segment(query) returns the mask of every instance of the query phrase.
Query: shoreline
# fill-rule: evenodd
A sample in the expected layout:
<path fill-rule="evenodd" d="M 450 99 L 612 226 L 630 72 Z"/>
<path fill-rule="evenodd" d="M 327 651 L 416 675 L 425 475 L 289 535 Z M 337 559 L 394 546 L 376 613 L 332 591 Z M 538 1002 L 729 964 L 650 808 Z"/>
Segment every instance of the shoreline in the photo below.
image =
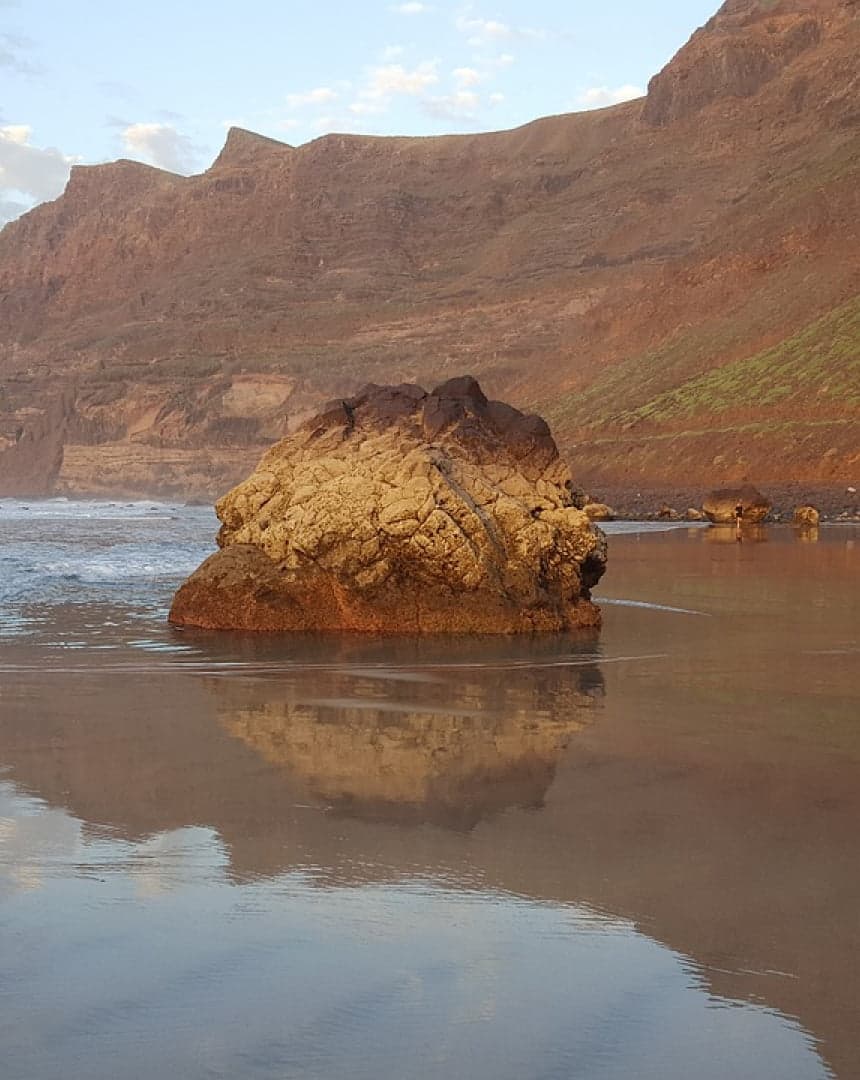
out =
<path fill-rule="evenodd" d="M 685 516 L 689 508 L 700 510 L 704 500 L 713 488 L 689 486 L 667 487 L 638 487 L 630 485 L 583 485 L 590 493 L 592 501 L 605 503 L 612 509 L 614 520 L 625 521 L 644 521 L 673 520 L 660 515 L 661 507 L 666 506 L 677 512 L 681 521 L 687 520 Z M 754 484 L 774 505 L 765 523 L 790 523 L 795 507 L 810 504 L 819 510 L 822 521 L 860 521 L 860 493 L 848 491 L 845 485 L 802 483 L 787 482 L 778 484 Z"/>
<path fill-rule="evenodd" d="M 638 487 L 630 485 L 581 485 L 589 494 L 590 501 L 607 504 L 614 513 L 610 520 L 630 522 L 694 522 L 698 519 L 686 518 L 688 509 L 701 510 L 702 503 L 712 489 L 692 486 L 664 487 Z M 851 492 L 843 485 L 789 483 L 756 486 L 773 504 L 771 512 L 763 524 L 790 524 L 795 506 L 812 505 L 819 510 L 822 522 L 860 522 L 860 492 Z M 214 508 L 217 497 L 209 501 L 197 498 L 183 499 L 155 493 L 119 494 L 112 495 L 63 492 L 54 494 L 0 494 L 0 509 L 5 501 L 21 504 L 69 503 L 95 503 L 105 505 L 156 504 L 182 508 Z M 679 516 L 674 517 L 661 514 L 662 507 L 668 507 Z"/>

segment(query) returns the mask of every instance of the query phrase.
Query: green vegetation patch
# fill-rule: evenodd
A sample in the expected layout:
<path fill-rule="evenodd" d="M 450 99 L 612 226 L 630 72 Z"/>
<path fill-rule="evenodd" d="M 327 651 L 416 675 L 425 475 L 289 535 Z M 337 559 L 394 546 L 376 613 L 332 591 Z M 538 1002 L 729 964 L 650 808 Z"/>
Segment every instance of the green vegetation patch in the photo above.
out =
<path fill-rule="evenodd" d="M 581 427 L 593 430 L 606 427 L 628 429 L 645 425 L 677 424 L 695 416 L 711 417 L 742 410 L 746 413 L 785 409 L 800 414 L 825 410 L 835 417 L 860 405 L 860 296 L 856 296 L 774 346 L 716 368 L 712 366 L 717 357 L 738 349 L 739 342 L 764 329 L 743 313 L 702 326 L 678 336 L 649 353 L 636 355 L 603 370 L 593 382 L 553 401 L 535 404 L 555 429 L 569 432 Z"/>
<path fill-rule="evenodd" d="M 810 406 L 836 402 L 846 409 L 860 405 L 860 295 L 778 344 L 752 356 L 732 362 L 691 379 L 676 388 L 658 395 L 637 409 L 617 415 L 617 421 L 623 425 L 642 420 L 661 422 L 689 417 L 701 413 L 724 413 L 740 407 L 771 408 L 789 404 Z"/>

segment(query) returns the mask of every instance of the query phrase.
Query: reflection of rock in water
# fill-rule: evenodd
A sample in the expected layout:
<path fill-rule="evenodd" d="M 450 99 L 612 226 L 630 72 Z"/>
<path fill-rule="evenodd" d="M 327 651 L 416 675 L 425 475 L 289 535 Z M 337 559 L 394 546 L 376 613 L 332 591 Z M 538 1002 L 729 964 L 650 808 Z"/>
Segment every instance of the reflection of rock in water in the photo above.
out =
<path fill-rule="evenodd" d="M 426 821 L 454 828 L 470 828 L 483 818 L 508 807 L 539 807 L 554 777 L 557 762 L 572 735 L 591 722 L 595 698 L 603 694 L 603 679 L 596 664 L 583 668 L 490 668 L 453 683 L 446 675 L 404 682 L 337 674 L 334 696 L 311 698 L 299 692 L 286 699 L 274 681 L 244 686 L 212 680 L 220 700 L 219 711 L 223 727 L 272 762 L 302 779 L 313 794 L 350 816 L 407 822 Z"/>
<path fill-rule="evenodd" d="M 794 528 L 794 532 L 796 540 L 801 543 L 819 543 L 819 527 L 811 525 L 803 525 Z"/>
<path fill-rule="evenodd" d="M 702 531 L 706 542 L 733 544 L 739 541 L 757 543 L 767 542 L 769 538 L 767 526 L 756 524 L 748 524 L 744 523 L 738 531 L 734 526 L 716 525 Z"/>

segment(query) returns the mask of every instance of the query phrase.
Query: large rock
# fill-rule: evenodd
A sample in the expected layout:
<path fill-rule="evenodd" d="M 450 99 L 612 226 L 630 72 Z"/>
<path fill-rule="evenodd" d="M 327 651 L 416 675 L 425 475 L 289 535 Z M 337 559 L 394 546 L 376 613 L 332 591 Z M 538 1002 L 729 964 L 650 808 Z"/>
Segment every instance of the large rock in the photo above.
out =
<path fill-rule="evenodd" d="M 585 513 L 591 521 L 610 521 L 614 520 L 614 511 L 607 504 L 595 502 L 587 502 L 582 508 Z"/>
<path fill-rule="evenodd" d="M 736 522 L 738 505 L 742 508 L 741 520 L 746 523 L 758 523 L 766 518 L 772 506 L 770 500 L 749 483 L 741 487 L 721 489 L 712 492 L 708 495 L 703 504 L 704 513 L 711 522 L 717 524 L 729 524 Z"/>
<path fill-rule="evenodd" d="M 808 504 L 804 504 L 795 508 L 793 514 L 793 525 L 800 527 L 815 527 L 819 525 L 820 521 L 820 513 L 816 507 Z"/>
<path fill-rule="evenodd" d="M 588 592 L 605 570 L 606 538 L 576 505 L 570 475 L 543 420 L 486 398 L 475 380 L 465 377 L 445 383 L 429 394 L 418 386 L 368 387 L 352 399 L 337 401 L 267 453 L 253 474 L 218 502 L 220 551 L 204 562 L 176 593 L 169 617 L 174 625 L 217 629 L 491 633 L 564 630 L 599 625 L 600 615 Z"/>

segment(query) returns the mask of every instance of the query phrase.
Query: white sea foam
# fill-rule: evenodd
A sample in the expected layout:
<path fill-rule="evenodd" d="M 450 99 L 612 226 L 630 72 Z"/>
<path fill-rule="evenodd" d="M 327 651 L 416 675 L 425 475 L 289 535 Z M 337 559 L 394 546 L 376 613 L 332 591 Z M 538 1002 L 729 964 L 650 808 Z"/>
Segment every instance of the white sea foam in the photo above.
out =
<path fill-rule="evenodd" d="M 654 611 L 710 617 L 710 613 L 696 610 L 659 604 L 656 603 L 617 598 L 609 598 L 596 596 L 595 601 L 600 605 L 605 605 L 638 608 Z"/>
<path fill-rule="evenodd" d="M 114 502 L 54 500 L 36 501 L 0 499 L 0 636 L 6 641 L 42 634 L 55 620 L 58 606 L 88 607 L 106 616 L 105 604 L 115 609 L 113 618 L 124 624 L 142 617 L 162 619 L 173 590 L 213 549 L 217 520 L 210 508 L 141 501 Z M 105 627 L 86 630 L 89 636 L 105 638 Z M 76 634 L 61 644 L 68 649 Z"/>
<path fill-rule="evenodd" d="M 701 523 L 686 521 L 673 522 L 669 521 L 612 521 L 610 522 L 598 522 L 600 529 L 608 535 L 618 534 L 645 533 L 654 533 L 684 529 L 690 529 L 697 530 L 709 528 L 708 522 Z"/>
<path fill-rule="evenodd" d="M 0 522 L 19 520 L 46 520 L 55 519 L 59 521 L 90 520 L 106 520 L 139 521 L 168 520 L 187 515 L 192 511 L 198 516 L 207 515 L 214 519 L 213 511 L 200 507 L 186 507 L 176 503 L 162 503 L 149 500 L 127 501 L 73 500 L 58 498 L 45 500 L 0 499 Z"/>

